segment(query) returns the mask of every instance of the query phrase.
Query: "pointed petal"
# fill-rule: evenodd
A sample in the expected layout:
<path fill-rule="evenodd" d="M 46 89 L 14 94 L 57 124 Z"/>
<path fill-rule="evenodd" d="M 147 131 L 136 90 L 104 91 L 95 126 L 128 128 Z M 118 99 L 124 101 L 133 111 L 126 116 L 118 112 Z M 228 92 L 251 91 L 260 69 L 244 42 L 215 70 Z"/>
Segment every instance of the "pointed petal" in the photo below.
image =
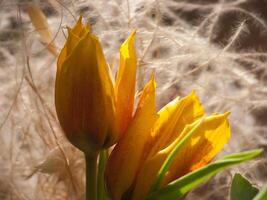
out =
<path fill-rule="evenodd" d="M 80 42 L 81 38 L 80 38 L 73 34 L 72 30 L 69 27 L 68 29 L 68 37 L 66 42 L 64 46 L 59 55 L 57 63 L 57 79 L 61 74 L 61 72 L 64 61 L 67 60 L 68 57 L 74 49 L 76 45 Z"/>
<path fill-rule="evenodd" d="M 98 66 L 99 74 L 101 77 L 101 81 L 104 92 L 104 98 L 106 99 L 105 104 L 105 108 L 107 113 L 107 118 L 113 120 L 110 120 L 109 124 L 112 129 L 109 134 L 109 135 L 104 144 L 105 147 L 109 147 L 117 142 L 119 135 L 118 125 L 115 112 L 116 112 L 115 97 L 114 86 L 112 78 L 112 75 L 108 66 L 100 43 L 98 38 L 96 36 L 92 35 L 91 36 L 96 46 L 96 50 L 97 54 L 96 54 Z"/>
<path fill-rule="evenodd" d="M 198 130 L 193 136 L 190 140 L 179 152 L 176 157 L 169 169 L 169 171 L 166 176 L 164 181 L 167 183 L 178 178 L 207 164 L 221 151 L 224 146 L 228 141 L 230 137 L 230 129 L 229 124 L 227 119 L 229 112 L 224 114 L 215 114 L 208 117 L 205 120 Z"/>
<path fill-rule="evenodd" d="M 83 30 L 84 26 L 82 22 L 82 16 L 80 16 L 75 25 L 71 30 L 72 30 L 75 35 L 79 35 L 79 33 Z"/>
<path fill-rule="evenodd" d="M 204 114 L 204 109 L 201 104 L 198 97 L 194 91 L 187 96 L 179 100 L 178 97 L 164 107 L 159 111 L 159 119 L 157 120 L 155 129 L 153 132 L 156 141 L 149 155 L 152 156 L 157 152 L 165 148 L 172 142 L 176 139 L 183 130 L 186 125 L 192 123 L 196 119 L 200 117 Z"/>
<path fill-rule="evenodd" d="M 106 179 L 107 187 L 111 195 L 113 200 L 120 200 L 125 193 L 130 192 L 134 179 L 142 161 L 143 161 L 144 152 L 146 152 L 145 148 L 149 141 L 151 129 L 157 118 L 157 115 L 155 109 L 155 82 L 153 78 L 144 88 L 134 117 L 126 132 L 119 141 L 113 150 L 109 158 L 106 168 Z"/>
<path fill-rule="evenodd" d="M 60 52 L 58 57 L 57 64 L 57 73 L 61 70 L 63 62 L 64 62 L 67 56 L 67 50 L 66 45 L 65 45 Z"/>
<path fill-rule="evenodd" d="M 132 194 L 132 200 L 145 200 L 154 182 L 158 172 L 168 155 L 169 152 L 160 152 L 153 157 L 146 161 L 145 162 L 139 172 L 136 179 L 135 183 L 135 187 Z"/>
<path fill-rule="evenodd" d="M 57 70 L 60 70 L 63 63 L 67 58 L 71 52 L 81 39 L 83 37 L 88 33 L 90 32 L 90 27 L 82 24 L 82 18 L 80 15 L 80 17 L 76 24 L 73 28 L 68 28 L 68 37 L 66 43 L 62 49 L 59 55 L 57 63 Z"/>
<path fill-rule="evenodd" d="M 230 136 L 230 131 L 229 126 L 227 120 L 228 113 L 225 114 L 215 115 L 206 118 L 196 131 L 193 136 L 188 142 L 177 154 L 166 175 L 164 181 L 164 185 L 178 178 L 183 175 L 200 167 L 206 164 L 212 160 L 219 152 L 227 142 Z M 192 124 L 186 126 L 178 138 L 171 144 L 165 149 L 160 151 L 152 157 L 147 160 L 140 171 L 137 177 L 136 181 L 136 185 L 133 194 L 133 200 L 143 200 L 146 196 L 151 188 L 160 169 L 162 165 L 167 157 L 183 137 L 187 135 L 193 127 L 199 124 L 199 119 Z"/>
<path fill-rule="evenodd" d="M 69 27 L 68 29 L 68 36 L 66 44 L 66 49 L 67 53 L 66 51 L 67 55 L 65 56 L 69 56 L 70 55 L 72 51 L 81 39 L 80 37 L 75 34 L 74 33 Z"/>
<path fill-rule="evenodd" d="M 91 30 L 89 25 L 84 25 L 82 22 L 82 16 L 80 16 L 76 24 L 71 30 L 73 33 L 74 34 L 78 36 L 78 37 L 82 37 L 86 32 L 90 32 L 90 30 Z"/>
<path fill-rule="evenodd" d="M 118 120 L 121 133 L 125 131 L 129 123 L 132 118 L 133 109 L 134 105 L 135 85 L 136 80 L 137 60 L 134 43 L 135 41 L 135 37 L 136 31 L 133 31 L 126 41 L 122 45 L 120 49 L 120 65 L 118 71 L 117 78 L 116 76 L 115 90 L 117 102 L 116 104 Z"/>

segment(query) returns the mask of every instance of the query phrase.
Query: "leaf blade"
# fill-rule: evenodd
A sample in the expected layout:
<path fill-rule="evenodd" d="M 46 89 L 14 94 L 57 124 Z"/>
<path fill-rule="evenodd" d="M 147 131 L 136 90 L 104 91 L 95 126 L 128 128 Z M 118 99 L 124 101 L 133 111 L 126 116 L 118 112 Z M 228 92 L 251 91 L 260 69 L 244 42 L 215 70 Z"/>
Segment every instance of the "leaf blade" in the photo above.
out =
<path fill-rule="evenodd" d="M 267 183 L 260 191 L 255 198 L 252 199 L 254 200 L 266 200 L 267 198 Z"/>
<path fill-rule="evenodd" d="M 224 169 L 236 164 L 240 164 L 241 163 L 252 159 L 258 156 L 262 153 L 262 149 L 256 149 L 254 150 L 238 153 L 233 154 L 225 156 L 211 164 L 207 165 L 180 178 L 167 185 L 166 187 L 162 188 L 155 192 L 151 193 L 147 200 L 168 200 L 179 199 L 183 197 L 189 191 L 197 186 Z"/>
<path fill-rule="evenodd" d="M 254 198 L 257 194 L 259 191 L 259 189 L 255 187 L 244 177 L 241 174 L 237 173 L 234 177 L 232 181 L 230 192 L 230 199 L 233 200 L 250 200 Z"/>

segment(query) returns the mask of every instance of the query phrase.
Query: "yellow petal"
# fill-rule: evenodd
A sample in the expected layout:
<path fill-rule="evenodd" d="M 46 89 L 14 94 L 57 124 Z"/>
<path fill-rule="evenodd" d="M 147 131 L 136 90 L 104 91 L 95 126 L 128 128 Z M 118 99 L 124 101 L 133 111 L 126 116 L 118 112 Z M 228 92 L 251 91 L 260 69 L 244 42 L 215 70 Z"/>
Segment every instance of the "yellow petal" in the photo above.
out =
<path fill-rule="evenodd" d="M 169 170 L 166 175 L 164 181 L 164 185 L 178 178 L 183 175 L 200 167 L 207 164 L 209 162 L 216 156 L 226 143 L 230 136 L 230 131 L 229 126 L 227 120 L 228 113 L 224 114 L 208 116 L 201 125 L 197 129 L 193 136 L 180 151 L 179 151 L 171 165 Z M 192 128 L 199 124 L 199 119 L 192 124 L 185 127 L 183 131 L 177 139 L 171 144 L 166 148 L 160 151 L 152 157 L 148 158 L 148 159 L 144 164 L 137 177 L 136 181 L 136 185 L 133 194 L 132 200 L 144 200 L 154 182 L 159 170 L 167 157 L 183 137 L 184 137 L 189 133 Z"/>
<path fill-rule="evenodd" d="M 74 32 L 72 33 L 78 37 L 82 37 L 83 36 L 88 32 L 90 32 L 90 26 L 88 25 L 84 25 L 82 22 L 82 16 L 80 16 L 76 24 L 72 29 L 71 27 L 71 31 Z"/>
<path fill-rule="evenodd" d="M 124 194 L 125 195 L 131 192 L 131 187 L 135 178 L 137 172 L 144 158 L 144 153 L 147 152 L 147 148 L 149 144 L 150 131 L 157 118 L 157 115 L 155 109 L 155 82 L 153 76 L 151 81 L 147 84 L 142 93 L 134 118 L 126 132 L 119 141 L 113 150 L 110 156 L 107 164 L 105 173 L 106 177 L 106 182 L 108 190 L 110 194 L 114 200 L 120 200 Z"/>
<path fill-rule="evenodd" d="M 186 125 L 192 123 L 196 119 L 200 117 L 204 114 L 204 110 L 195 92 L 193 91 L 187 96 L 179 100 L 178 97 L 164 107 L 159 111 L 159 118 L 156 123 L 155 129 L 153 132 L 156 141 L 149 155 L 152 156 L 157 152 L 165 148 L 172 142 L 176 139 L 183 130 Z"/>
<path fill-rule="evenodd" d="M 135 85 L 136 80 L 137 60 L 134 43 L 135 41 L 135 35 L 136 31 L 134 31 L 122 45 L 120 49 L 120 65 L 118 71 L 117 78 L 116 76 L 115 90 L 117 102 L 116 101 L 117 115 L 121 134 L 125 131 L 130 122 L 132 118 L 133 109 L 134 105 Z"/>
<path fill-rule="evenodd" d="M 158 171 L 172 149 L 173 148 L 169 148 L 165 149 L 170 144 L 177 138 L 179 137 L 183 130 L 186 125 L 192 123 L 196 119 L 200 117 L 204 114 L 204 110 L 197 96 L 194 91 L 187 96 L 181 99 L 177 98 L 169 103 L 158 112 L 159 116 L 158 120 L 156 122 L 152 135 L 154 140 L 148 155 L 147 160 L 144 165 L 137 177 L 135 191 L 134 189 L 133 198 L 135 200 L 140 200 L 144 199 L 154 181 Z"/>
<path fill-rule="evenodd" d="M 71 29 L 74 34 L 78 36 L 81 31 L 82 33 L 82 31 L 84 28 L 84 26 L 82 22 L 82 16 L 80 16 L 76 23 L 74 27 L 72 28 Z"/>
<path fill-rule="evenodd" d="M 80 17 L 76 24 L 73 28 L 68 28 L 68 37 L 66 43 L 62 49 L 59 55 L 57 63 L 57 69 L 58 71 L 61 70 L 61 67 L 63 63 L 67 58 L 70 54 L 71 52 L 81 39 L 83 37 L 88 33 L 90 32 L 90 28 L 89 27 L 82 24 L 82 17 Z"/>
<path fill-rule="evenodd" d="M 144 162 L 143 166 L 142 167 L 139 172 L 135 181 L 135 186 L 132 193 L 132 197 L 131 200 L 145 200 L 154 182 L 158 172 L 168 155 L 169 151 L 167 152 L 160 152 L 155 156 Z"/>
<path fill-rule="evenodd" d="M 67 55 L 67 48 L 65 44 L 64 46 L 60 52 L 58 57 L 57 64 L 57 73 L 60 71 L 63 63 L 66 59 Z"/>
<path fill-rule="evenodd" d="M 227 119 L 229 112 L 224 114 L 215 114 L 208 117 L 205 120 L 200 126 L 197 131 L 186 145 L 181 149 L 170 167 L 169 171 L 165 178 L 165 183 L 167 183 L 203 166 L 207 164 L 219 153 L 230 138 L 230 129 L 229 124 Z M 188 128 L 191 129 L 192 125 Z"/>
<path fill-rule="evenodd" d="M 58 70 L 56 79 L 55 96 L 55 101 L 58 117 L 62 127 L 68 138 L 71 142 L 83 151 L 88 148 L 97 149 L 113 144 L 117 135 L 115 117 L 114 92 L 112 82 L 109 75 L 107 65 L 99 42 L 97 38 L 88 32 L 72 50 L 66 60 L 62 63 L 61 70 Z"/>
<path fill-rule="evenodd" d="M 68 36 L 66 44 L 66 56 L 69 56 L 75 47 L 79 42 L 81 39 L 81 38 L 74 34 L 72 30 L 69 27 L 68 29 Z"/>

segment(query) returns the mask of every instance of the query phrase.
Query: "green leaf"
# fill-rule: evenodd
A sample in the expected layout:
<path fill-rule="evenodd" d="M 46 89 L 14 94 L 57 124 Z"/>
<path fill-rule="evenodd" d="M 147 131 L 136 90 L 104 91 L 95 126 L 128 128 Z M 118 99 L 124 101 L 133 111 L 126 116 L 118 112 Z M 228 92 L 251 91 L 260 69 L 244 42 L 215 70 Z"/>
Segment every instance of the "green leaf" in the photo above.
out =
<path fill-rule="evenodd" d="M 255 198 L 252 199 L 254 200 L 267 200 L 267 183 L 260 191 Z"/>
<path fill-rule="evenodd" d="M 148 200 L 172 200 L 176 199 L 176 200 L 181 198 L 192 189 L 199 185 L 205 181 L 219 172 L 231 166 L 250 160 L 258 156 L 262 153 L 262 149 L 257 149 L 249 151 L 227 155 L 218 160 L 199 169 L 187 174 L 180 178 L 172 182 L 166 186 L 156 191 L 151 193 L 147 199 Z"/>
<path fill-rule="evenodd" d="M 259 191 L 259 189 L 255 187 L 244 177 L 241 174 L 237 173 L 234 177 L 232 181 L 230 193 L 230 199 L 233 200 L 251 200 L 256 196 Z"/>

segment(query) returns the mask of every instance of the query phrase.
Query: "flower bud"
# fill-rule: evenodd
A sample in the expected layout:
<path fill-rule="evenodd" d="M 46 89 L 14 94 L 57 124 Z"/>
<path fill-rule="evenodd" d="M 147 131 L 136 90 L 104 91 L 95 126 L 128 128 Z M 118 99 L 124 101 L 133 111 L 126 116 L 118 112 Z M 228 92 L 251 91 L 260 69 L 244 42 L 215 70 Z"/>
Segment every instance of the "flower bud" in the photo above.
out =
<path fill-rule="evenodd" d="M 107 64 L 98 38 L 90 32 L 90 27 L 83 25 L 80 18 L 74 28 L 68 30 L 68 38 L 64 47 L 61 52 L 58 58 L 55 91 L 55 101 L 56 109 L 59 121 L 66 135 L 70 142 L 85 153 L 91 153 L 110 146 L 115 142 L 118 135 L 115 108 L 114 88 Z"/>

